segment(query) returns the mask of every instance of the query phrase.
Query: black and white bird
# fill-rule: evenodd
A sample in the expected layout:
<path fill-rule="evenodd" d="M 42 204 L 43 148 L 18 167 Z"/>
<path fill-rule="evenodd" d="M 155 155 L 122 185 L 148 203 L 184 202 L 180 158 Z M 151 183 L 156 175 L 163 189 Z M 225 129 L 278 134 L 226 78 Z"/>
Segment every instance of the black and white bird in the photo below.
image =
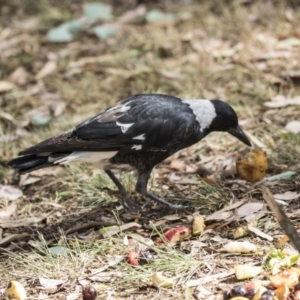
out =
<path fill-rule="evenodd" d="M 220 100 L 186 100 L 164 94 L 140 94 L 129 97 L 119 104 L 99 114 L 68 131 L 37 144 L 19 153 L 20 157 L 11 160 L 7 164 L 14 169 L 18 169 L 20 174 L 27 173 L 42 168 L 73 162 L 87 162 L 102 167 L 118 188 L 123 203 L 127 209 L 134 210 L 134 205 L 123 186 L 110 169 L 121 168 L 128 166 L 138 171 L 138 177 L 135 190 L 146 198 L 152 199 L 167 206 L 172 209 L 182 209 L 187 207 L 172 204 L 148 192 L 147 186 L 150 175 L 154 167 L 168 157 L 181 149 L 188 147 L 198 142 L 210 133 L 214 131 L 228 132 L 250 147 L 251 143 L 239 125 L 237 115 L 230 105 Z"/>

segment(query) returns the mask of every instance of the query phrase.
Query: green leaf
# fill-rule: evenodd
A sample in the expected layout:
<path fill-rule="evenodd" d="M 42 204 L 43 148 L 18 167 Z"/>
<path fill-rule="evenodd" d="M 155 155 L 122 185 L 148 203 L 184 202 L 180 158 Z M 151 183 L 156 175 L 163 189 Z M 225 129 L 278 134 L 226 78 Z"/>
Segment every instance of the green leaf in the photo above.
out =
<path fill-rule="evenodd" d="M 104 40 L 105 40 L 110 37 L 115 36 L 117 32 L 117 29 L 114 27 L 109 26 L 105 25 L 98 26 L 94 27 L 93 30 L 99 39 Z"/>
<path fill-rule="evenodd" d="M 46 116 L 42 115 L 35 115 L 31 117 L 31 122 L 33 125 L 40 126 L 48 124 L 51 120 L 51 116 L 47 115 Z"/>
<path fill-rule="evenodd" d="M 48 31 L 47 38 L 50 42 L 57 43 L 62 43 L 69 42 L 73 40 L 73 34 L 69 31 L 67 27 L 63 26 L 58 26 Z"/>
<path fill-rule="evenodd" d="M 266 178 L 267 181 L 271 181 L 278 180 L 287 179 L 297 174 L 297 172 L 291 171 L 288 171 L 284 172 L 280 174 L 274 175 Z"/>
<path fill-rule="evenodd" d="M 74 19 L 63 23 L 57 27 L 54 28 L 48 31 L 47 38 L 50 42 L 60 43 L 69 42 L 73 40 L 74 38 L 73 34 L 81 30 L 82 30 L 83 26 L 82 22 L 78 19 Z"/>
<path fill-rule="evenodd" d="M 146 15 L 146 19 L 148 22 L 165 21 L 171 21 L 175 19 L 175 15 L 171 13 L 165 13 L 158 10 L 150 10 Z"/>
<path fill-rule="evenodd" d="M 78 19 L 73 19 L 75 20 L 71 20 L 63 23 L 59 26 L 65 27 L 70 31 L 68 32 L 75 33 L 76 33 L 80 31 L 81 29 L 82 31 L 83 26 L 82 22 Z"/>
<path fill-rule="evenodd" d="M 104 234 L 118 227 L 119 226 L 117 226 L 113 225 L 115 226 L 110 226 L 104 227 L 98 230 L 98 231 L 100 234 Z"/>
<path fill-rule="evenodd" d="M 49 253 L 51 253 L 53 255 L 63 255 L 65 256 L 70 253 L 70 249 L 67 248 L 62 246 L 56 246 L 48 248 Z"/>
<path fill-rule="evenodd" d="M 111 9 L 112 8 L 108 5 L 100 2 L 92 2 L 84 5 L 84 14 L 87 19 L 91 22 L 95 22 L 101 20 L 108 20 L 112 18 Z"/>

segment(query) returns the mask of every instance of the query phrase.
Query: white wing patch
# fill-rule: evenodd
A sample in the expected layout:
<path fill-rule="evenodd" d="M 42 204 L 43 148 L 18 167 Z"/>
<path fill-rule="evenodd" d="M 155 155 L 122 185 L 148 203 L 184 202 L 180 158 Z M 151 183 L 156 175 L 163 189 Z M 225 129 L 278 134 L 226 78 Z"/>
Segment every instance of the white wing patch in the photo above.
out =
<path fill-rule="evenodd" d="M 74 151 L 69 155 L 62 158 L 53 162 L 56 164 L 63 164 L 71 162 L 83 162 L 95 164 L 99 164 L 103 163 L 114 156 L 117 152 L 117 151 L 94 152 L 88 151 Z"/>
<path fill-rule="evenodd" d="M 192 99 L 186 100 L 184 98 L 183 102 L 189 105 L 193 111 L 196 118 L 200 125 L 200 131 L 202 132 L 204 129 L 209 127 L 213 121 L 217 114 L 216 113 L 215 108 L 211 101 L 209 100 Z"/>
<path fill-rule="evenodd" d="M 120 112 L 127 112 L 130 108 L 129 104 L 131 104 L 129 103 L 133 101 L 130 101 L 124 104 L 120 104 L 110 108 L 106 110 L 107 112 L 112 111 L 118 109 L 120 109 Z"/>
<path fill-rule="evenodd" d="M 120 126 L 121 128 L 122 133 L 126 133 L 126 131 L 135 123 L 130 123 L 124 124 L 117 122 L 116 121 L 116 125 Z"/>
<path fill-rule="evenodd" d="M 132 138 L 138 140 L 143 140 L 141 141 L 145 140 L 145 134 L 142 134 L 140 135 Z"/>
<path fill-rule="evenodd" d="M 131 149 L 136 150 L 141 150 L 142 149 L 142 145 L 133 145 Z"/>

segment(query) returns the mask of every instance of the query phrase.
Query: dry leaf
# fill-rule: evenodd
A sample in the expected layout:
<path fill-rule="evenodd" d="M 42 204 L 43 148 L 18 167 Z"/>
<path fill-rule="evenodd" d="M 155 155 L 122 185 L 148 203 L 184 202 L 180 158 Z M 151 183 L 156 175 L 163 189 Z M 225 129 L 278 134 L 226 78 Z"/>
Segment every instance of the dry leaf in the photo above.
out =
<path fill-rule="evenodd" d="M 201 284 L 205 284 L 211 282 L 216 282 L 217 280 L 225 278 L 233 275 L 234 273 L 234 271 L 230 271 L 228 272 L 223 272 L 218 274 L 208 275 L 205 276 L 201 278 L 197 279 L 192 279 L 187 281 L 186 286 L 189 287 L 197 286 Z"/>
<path fill-rule="evenodd" d="M 248 230 L 254 233 L 258 236 L 269 241 L 273 241 L 273 237 L 263 232 L 259 229 L 250 225 L 248 225 Z"/>
<path fill-rule="evenodd" d="M 173 159 L 170 164 L 170 168 L 176 170 L 183 170 L 185 167 L 185 163 L 183 161 L 179 160 Z"/>
<path fill-rule="evenodd" d="M 207 222 L 209 220 L 226 220 L 233 215 L 231 212 L 216 212 L 210 215 L 206 218 Z"/>
<path fill-rule="evenodd" d="M 23 239 L 25 237 L 30 236 L 30 234 L 26 233 L 21 233 L 19 234 L 13 234 L 3 237 L 5 238 L 0 239 L 0 245 L 4 245 L 5 244 L 13 241 L 17 241 Z"/>
<path fill-rule="evenodd" d="M 24 67 L 19 67 L 9 76 L 9 80 L 21 86 L 26 85 L 28 83 L 30 75 L 29 74 L 25 69 Z"/>
<path fill-rule="evenodd" d="M 284 107 L 290 105 L 300 105 L 300 96 L 288 99 L 281 95 L 278 95 L 270 101 L 269 102 L 265 102 L 264 105 L 271 108 L 277 108 Z"/>
<path fill-rule="evenodd" d="M 20 189 L 14 187 L 9 185 L 0 185 L 0 199 L 5 199 L 10 201 L 14 201 L 22 197 L 23 193 Z"/>
<path fill-rule="evenodd" d="M 292 133 L 296 134 L 300 132 L 300 122 L 298 121 L 290 121 L 285 127 L 286 130 Z"/>
<path fill-rule="evenodd" d="M 131 228 L 135 227 L 140 228 L 141 226 L 140 224 L 133 222 L 125 224 L 122 225 L 105 232 L 104 234 L 103 232 L 103 238 L 111 237 L 112 236 L 118 233 Z"/>
<path fill-rule="evenodd" d="M 14 201 L 13 203 L 9 205 L 5 208 L 1 210 L 0 211 L 0 220 L 3 219 L 7 218 L 14 214 L 15 210 L 16 212 L 17 205 Z"/>
<path fill-rule="evenodd" d="M 236 213 L 239 217 L 243 217 L 261 210 L 264 206 L 264 204 L 263 203 L 255 202 L 250 202 L 252 203 L 247 203 L 243 205 L 238 208 L 237 207 Z"/>
<path fill-rule="evenodd" d="M 51 212 L 47 214 L 43 214 L 42 216 L 38 217 L 30 217 L 12 220 L 0 221 L 0 227 L 7 228 L 25 227 L 31 225 L 39 223 L 53 213 Z"/>
<path fill-rule="evenodd" d="M 58 166 L 54 167 L 48 168 L 36 170 L 30 173 L 30 175 L 38 177 L 49 176 L 56 176 L 61 173 L 64 169 L 62 166 Z"/>
<path fill-rule="evenodd" d="M 6 92 L 12 90 L 15 86 L 14 84 L 8 81 L 0 81 L 0 93 L 2 92 Z"/>
<path fill-rule="evenodd" d="M 42 68 L 35 77 L 37 81 L 47 76 L 52 74 L 56 71 L 57 67 L 57 63 L 54 61 L 48 61 Z"/>
<path fill-rule="evenodd" d="M 40 277 L 39 280 L 40 284 L 46 289 L 57 289 L 60 285 L 64 284 L 67 280 L 57 279 L 51 279 Z"/>
<path fill-rule="evenodd" d="M 232 210 L 242 205 L 246 201 L 242 200 L 227 206 L 218 211 L 217 211 L 210 215 L 206 217 L 206 221 L 211 220 L 228 220 L 233 214 L 232 212 L 228 212 L 228 210 Z"/>
<path fill-rule="evenodd" d="M 300 196 L 297 192 L 287 191 L 285 193 L 281 194 L 275 194 L 272 196 L 276 199 L 274 200 L 282 200 L 289 201 L 298 199 Z"/>
<path fill-rule="evenodd" d="M 121 16 L 118 18 L 118 22 L 121 23 L 129 23 L 137 21 L 146 14 L 146 6 L 144 5 L 138 5 L 134 10 L 130 10 L 126 12 Z"/>

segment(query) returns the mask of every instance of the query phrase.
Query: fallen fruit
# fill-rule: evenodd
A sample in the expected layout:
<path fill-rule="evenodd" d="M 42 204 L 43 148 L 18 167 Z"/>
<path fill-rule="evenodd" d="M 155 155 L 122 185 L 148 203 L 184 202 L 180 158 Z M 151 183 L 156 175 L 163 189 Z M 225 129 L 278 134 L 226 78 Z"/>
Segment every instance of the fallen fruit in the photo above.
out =
<path fill-rule="evenodd" d="M 224 245 L 224 250 L 230 253 L 247 253 L 256 252 L 257 250 L 257 248 L 255 244 L 248 242 L 238 242 L 232 241 Z"/>
<path fill-rule="evenodd" d="M 262 282 L 259 280 L 253 280 L 245 284 L 245 288 L 247 292 L 246 296 L 252 298 L 255 294 L 260 288 L 261 286 L 262 288 Z"/>
<path fill-rule="evenodd" d="M 153 274 L 152 279 L 152 284 L 157 287 L 171 288 L 173 287 L 175 283 L 174 282 L 171 278 L 168 278 L 161 273 L 163 272 L 157 272 Z"/>
<path fill-rule="evenodd" d="M 241 265 L 234 265 L 235 275 L 238 280 L 242 280 L 255 277 L 256 276 L 261 273 L 262 268 L 260 267 L 262 266 Z"/>
<path fill-rule="evenodd" d="M 95 300 L 97 296 L 97 292 L 95 288 L 91 286 L 89 286 L 84 288 L 82 293 L 83 299 L 84 300 Z"/>
<path fill-rule="evenodd" d="M 263 286 L 259 288 L 258 291 L 257 291 L 252 299 L 253 300 L 260 300 L 262 295 L 264 295 L 262 294 L 268 290 Z"/>
<path fill-rule="evenodd" d="M 128 252 L 127 257 L 127 262 L 132 265 L 138 265 L 140 254 L 140 252 L 135 250 L 132 250 Z"/>
<path fill-rule="evenodd" d="M 279 300 L 288 300 L 289 298 L 290 293 L 289 288 L 287 285 L 283 285 L 281 286 L 277 289 L 275 290 L 275 294 Z"/>
<path fill-rule="evenodd" d="M 10 299 L 23 300 L 27 298 L 26 293 L 26 291 L 22 284 L 17 281 L 11 281 L 8 286 L 4 294 L 6 297 Z"/>
<path fill-rule="evenodd" d="M 141 265 L 147 264 L 154 261 L 155 259 L 155 258 L 151 252 L 149 251 L 144 251 L 146 252 L 141 252 L 140 255 L 138 263 Z"/>
<path fill-rule="evenodd" d="M 204 222 L 204 218 L 201 216 L 195 216 L 192 221 L 192 233 L 194 236 L 199 235 L 201 235 L 203 232 L 206 226 L 205 226 Z"/>
<path fill-rule="evenodd" d="M 287 269 L 286 269 L 279 272 L 274 275 L 271 275 L 269 279 L 273 287 L 278 288 L 281 286 L 285 285 L 289 287 L 290 288 L 294 287 L 298 282 L 298 274 L 294 272 Z"/>
<path fill-rule="evenodd" d="M 191 228 L 186 226 L 178 226 L 180 227 L 173 228 L 164 233 L 164 237 L 167 241 L 171 243 L 175 243 L 183 240 L 191 236 Z"/>
<path fill-rule="evenodd" d="M 244 158 L 236 162 L 237 171 L 241 178 L 242 178 L 249 182 L 256 182 L 261 180 L 265 177 L 268 166 L 267 159 L 263 152 L 259 150 L 254 150 L 247 153 L 247 154 Z"/>
<path fill-rule="evenodd" d="M 231 289 L 230 294 L 231 297 L 241 296 L 245 296 L 247 293 L 247 292 L 244 286 L 240 285 L 236 285 L 238 286 L 235 286 Z"/>

